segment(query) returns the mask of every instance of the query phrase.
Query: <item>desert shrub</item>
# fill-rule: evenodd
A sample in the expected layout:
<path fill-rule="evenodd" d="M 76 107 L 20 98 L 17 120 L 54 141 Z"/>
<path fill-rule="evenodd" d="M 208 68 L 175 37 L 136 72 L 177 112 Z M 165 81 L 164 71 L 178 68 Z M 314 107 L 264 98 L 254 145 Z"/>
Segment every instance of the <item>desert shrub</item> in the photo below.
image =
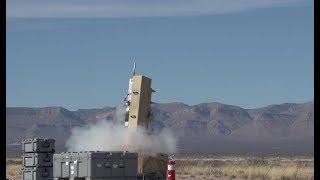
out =
<path fill-rule="evenodd" d="M 247 160 L 247 164 L 250 166 L 265 166 L 269 165 L 269 162 L 263 158 L 252 158 L 254 159 L 249 159 Z"/>

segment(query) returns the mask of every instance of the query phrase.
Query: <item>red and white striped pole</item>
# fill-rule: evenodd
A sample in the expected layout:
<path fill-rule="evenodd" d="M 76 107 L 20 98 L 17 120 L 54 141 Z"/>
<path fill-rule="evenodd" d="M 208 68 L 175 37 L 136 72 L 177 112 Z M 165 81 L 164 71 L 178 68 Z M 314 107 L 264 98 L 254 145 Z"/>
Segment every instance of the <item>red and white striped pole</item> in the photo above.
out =
<path fill-rule="evenodd" d="M 167 167 L 166 180 L 175 180 L 175 160 L 170 158 L 167 163 Z"/>

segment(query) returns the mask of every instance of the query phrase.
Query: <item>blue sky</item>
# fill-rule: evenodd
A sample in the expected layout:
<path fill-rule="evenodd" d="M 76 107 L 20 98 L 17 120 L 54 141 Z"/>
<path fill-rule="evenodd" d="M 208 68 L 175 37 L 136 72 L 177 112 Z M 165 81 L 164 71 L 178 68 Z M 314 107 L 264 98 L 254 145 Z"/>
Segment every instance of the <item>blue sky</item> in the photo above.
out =
<path fill-rule="evenodd" d="M 180 0 L 151 2 L 146 0 L 130 1 L 97 1 L 71 0 L 66 2 L 61 0 L 54 1 L 36 0 L 27 1 L 7 0 L 7 89 L 7 106 L 25 106 L 29 107 L 62 106 L 70 109 L 87 108 L 95 108 L 120 105 L 125 95 L 133 60 L 137 61 L 137 72 L 152 78 L 152 87 L 157 90 L 152 99 L 156 102 L 172 102 L 179 101 L 190 105 L 206 102 L 216 101 L 248 108 L 252 108 L 287 102 L 302 102 L 313 100 L 313 69 L 314 65 L 313 48 L 313 1 L 293 0 L 271 0 L 267 1 L 249 0 L 234 1 L 230 0 L 221 1 L 215 0 Z"/>

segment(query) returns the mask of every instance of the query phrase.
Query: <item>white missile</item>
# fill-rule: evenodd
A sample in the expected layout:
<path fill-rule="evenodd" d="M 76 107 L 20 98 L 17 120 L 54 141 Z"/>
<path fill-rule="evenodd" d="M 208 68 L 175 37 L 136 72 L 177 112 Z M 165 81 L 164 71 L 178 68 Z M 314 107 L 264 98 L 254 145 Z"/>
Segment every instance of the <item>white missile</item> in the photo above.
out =
<path fill-rule="evenodd" d="M 132 72 L 132 78 L 135 74 L 136 64 L 136 62 L 134 62 Z"/>
<path fill-rule="evenodd" d="M 130 107 L 131 100 L 132 88 L 132 79 L 135 74 L 136 65 L 136 61 L 135 63 L 134 61 L 132 71 L 132 76 L 129 80 L 128 90 L 126 98 L 124 99 L 125 103 L 126 110 L 125 123 L 125 127 L 128 127 L 129 123 L 128 123 Z"/>

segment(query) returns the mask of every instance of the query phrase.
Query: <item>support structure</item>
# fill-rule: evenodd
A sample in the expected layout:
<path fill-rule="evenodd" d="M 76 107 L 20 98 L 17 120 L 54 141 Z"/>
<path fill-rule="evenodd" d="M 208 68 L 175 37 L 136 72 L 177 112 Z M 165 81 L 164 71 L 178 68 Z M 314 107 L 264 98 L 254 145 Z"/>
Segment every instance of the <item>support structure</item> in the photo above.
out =
<path fill-rule="evenodd" d="M 151 79 L 145 76 L 139 75 L 134 75 L 132 79 L 132 90 L 130 107 L 129 116 L 129 126 L 128 126 L 130 131 L 132 131 L 136 130 L 138 126 L 144 128 L 145 130 L 149 130 L 150 123 L 151 119 L 151 108 L 150 110 L 151 98 L 152 91 L 151 86 Z"/>

